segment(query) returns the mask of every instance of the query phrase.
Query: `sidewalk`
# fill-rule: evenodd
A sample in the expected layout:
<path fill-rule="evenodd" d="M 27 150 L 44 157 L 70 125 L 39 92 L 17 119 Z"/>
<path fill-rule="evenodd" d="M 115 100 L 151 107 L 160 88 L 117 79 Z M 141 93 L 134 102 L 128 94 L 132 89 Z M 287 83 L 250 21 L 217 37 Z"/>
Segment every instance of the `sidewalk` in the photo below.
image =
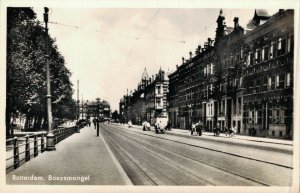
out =
<path fill-rule="evenodd" d="M 293 145 L 293 141 L 291 140 L 276 139 L 272 138 L 254 137 L 243 135 L 236 135 L 232 138 L 237 139 L 249 141 L 252 141 L 268 143 L 278 144 L 287 145 Z M 188 135 L 192 135 L 191 134 L 189 130 L 175 129 L 171 129 L 172 132 L 177 133 L 184 133 Z M 203 133 L 202 131 L 202 135 L 210 136 L 215 137 L 213 132 L 208 132 L 204 131 Z M 228 138 L 229 138 L 228 134 L 227 136 L 223 133 L 219 133 L 221 134 L 217 137 Z"/>
<path fill-rule="evenodd" d="M 293 142 L 292 140 L 276 139 L 272 138 L 254 137 L 242 135 L 236 135 L 231 139 L 234 139 L 246 141 L 258 142 L 274 144 L 285 145 L 289 146 L 293 146 Z M 170 134 L 175 134 L 187 136 L 191 136 L 191 132 L 189 130 L 173 128 L 169 131 L 165 131 Z M 213 132 L 209 132 L 203 131 L 202 134 L 204 136 L 209 136 L 215 138 L 213 139 L 220 138 L 229 138 L 228 134 L 227 136 L 223 133 L 219 133 L 221 134 L 217 137 L 213 135 L 215 134 Z M 144 127 L 137 125 L 133 125 L 133 127 L 141 129 Z M 151 126 L 151 130 L 154 130 L 154 128 L 155 127 Z M 124 126 L 128 126 L 126 123 Z M 196 134 L 193 135 L 196 136 Z M 117 124 L 120 125 L 122 124 Z M 113 124 L 115 124 L 114 122 Z"/>
<path fill-rule="evenodd" d="M 62 141 L 56 145 L 56 151 L 45 152 L 21 166 L 21 167 L 13 171 L 6 175 L 6 184 L 36 184 L 40 185 L 44 184 L 67 185 L 130 185 L 131 182 L 118 162 L 111 152 L 102 136 L 96 137 L 96 130 L 92 127 L 85 127 L 81 129 L 80 133 L 76 133 Z"/>

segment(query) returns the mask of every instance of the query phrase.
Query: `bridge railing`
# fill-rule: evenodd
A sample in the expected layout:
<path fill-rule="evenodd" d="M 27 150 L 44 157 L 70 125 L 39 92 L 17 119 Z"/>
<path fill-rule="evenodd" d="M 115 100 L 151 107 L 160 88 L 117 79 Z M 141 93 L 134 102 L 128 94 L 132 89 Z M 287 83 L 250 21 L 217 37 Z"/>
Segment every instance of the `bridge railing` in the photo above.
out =
<path fill-rule="evenodd" d="M 13 170 L 19 167 L 24 163 L 29 161 L 33 158 L 38 156 L 39 153 L 43 153 L 46 148 L 46 136 L 47 132 L 32 133 L 26 133 L 28 134 L 22 133 L 16 134 L 16 137 L 6 140 L 6 174 Z M 55 139 L 54 139 L 56 144 L 78 131 L 76 125 L 71 127 L 60 127 L 54 130 Z"/>

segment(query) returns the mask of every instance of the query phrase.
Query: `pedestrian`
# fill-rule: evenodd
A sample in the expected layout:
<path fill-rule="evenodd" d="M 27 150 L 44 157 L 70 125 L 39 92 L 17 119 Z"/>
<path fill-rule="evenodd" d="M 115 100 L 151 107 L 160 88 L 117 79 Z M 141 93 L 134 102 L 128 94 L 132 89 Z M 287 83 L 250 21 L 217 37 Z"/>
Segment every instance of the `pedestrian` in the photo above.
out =
<path fill-rule="evenodd" d="M 232 130 L 231 137 L 235 136 L 237 132 L 237 131 L 235 124 L 232 128 Z"/>
<path fill-rule="evenodd" d="M 196 131 L 200 137 L 202 134 L 202 124 L 200 120 L 196 126 Z"/>
<path fill-rule="evenodd" d="M 193 121 L 191 130 L 191 134 L 192 136 L 195 130 L 196 132 L 196 125 Z"/>
<path fill-rule="evenodd" d="M 226 135 L 227 137 L 228 131 L 228 130 L 226 126 L 224 126 L 225 137 Z"/>
<path fill-rule="evenodd" d="M 96 129 L 96 118 L 94 118 L 93 121 L 94 125 L 94 129 Z"/>

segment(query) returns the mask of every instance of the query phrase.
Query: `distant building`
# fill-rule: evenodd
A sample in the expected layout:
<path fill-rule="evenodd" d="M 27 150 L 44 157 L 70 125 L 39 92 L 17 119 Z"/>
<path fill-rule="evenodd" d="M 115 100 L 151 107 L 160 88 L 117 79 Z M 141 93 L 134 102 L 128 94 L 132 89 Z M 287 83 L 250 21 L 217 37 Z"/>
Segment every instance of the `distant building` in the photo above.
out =
<path fill-rule="evenodd" d="M 110 115 L 111 111 L 109 103 L 107 101 L 98 99 L 99 100 L 82 102 L 80 106 L 80 114 L 79 118 L 82 119 L 88 119 L 92 121 L 93 119 L 98 118 L 101 120 L 104 120 L 110 118 Z"/>
<path fill-rule="evenodd" d="M 160 69 L 156 75 L 151 78 L 148 75 L 146 68 L 142 74 L 142 78 L 140 83 L 138 83 L 138 87 L 132 92 L 128 93 L 121 99 L 119 104 L 120 108 L 120 113 L 123 118 L 124 122 L 132 121 L 133 124 L 142 124 L 143 121 L 147 121 L 154 125 L 156 119 L 154 118 L 163 116 L 167 117 L 167 101 L 168 83 L 168 79 L 165 74 L 165 72 Z"/>

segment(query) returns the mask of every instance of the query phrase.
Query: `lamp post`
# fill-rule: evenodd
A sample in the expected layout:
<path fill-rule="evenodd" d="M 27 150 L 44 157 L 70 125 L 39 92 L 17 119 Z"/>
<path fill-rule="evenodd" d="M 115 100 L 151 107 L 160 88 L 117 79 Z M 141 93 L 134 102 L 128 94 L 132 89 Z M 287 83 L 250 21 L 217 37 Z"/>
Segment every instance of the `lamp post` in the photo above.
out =
<path fill-rule="evenodd" d="M 96 136 L 99 137 L 99 120 L 100 122 L 99 118 L 100 119 L 99 115 L 100 107 L 100 98 L 95 99 L 97 100 L 97 114 L 96 129 Z"/>
<path fill-rule="evenodd" d="M 44 7 L 44 12 L 45 10 L 44 17 L 45 27 L 46 35 L 45 33 L 46 49 L 46 56 L 45 54 L 46 62 L 46 72 L 47 90 L 47 96 L 46 94 L 47 102 L 47 106 L 48 124 L 48 132 L 46 138 L 47 138 L 46 145 L 46 150 L 49 151 L 56 150 L 55 146 L 54 137 L 55 137 L 53 132 L 52 123 L 52 116 L 51 97 L 50 78 L 49 60 L 49 56 L 48 33 L 48 15 L 49 9 L 46 7 Z"/>

